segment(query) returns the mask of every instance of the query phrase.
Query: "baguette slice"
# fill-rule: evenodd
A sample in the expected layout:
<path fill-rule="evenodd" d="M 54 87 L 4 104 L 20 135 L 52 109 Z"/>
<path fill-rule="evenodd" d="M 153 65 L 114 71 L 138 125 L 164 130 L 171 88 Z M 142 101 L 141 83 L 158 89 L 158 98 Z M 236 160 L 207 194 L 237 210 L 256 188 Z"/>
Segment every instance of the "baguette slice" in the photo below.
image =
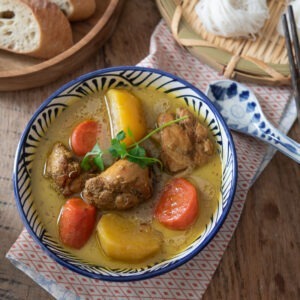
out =
<path fill-rule="evenodd" d="M 54 3 L 59 6 L 61 10 L 62 10 L 70 21 L 78 21 L 83 20 L 88 18 L 94 13 L 96 9 L 96 5 L 95 0 L 48 0 L 53 3 Z"/>
<path fill-rule="evenodd" d="M 45 0 L 0 0 L 0 49 L 20 54 L 43 58 L 51 58 L 64 51 L 73 45 L 72 33 L 69 21 L 56 5 Z"/>

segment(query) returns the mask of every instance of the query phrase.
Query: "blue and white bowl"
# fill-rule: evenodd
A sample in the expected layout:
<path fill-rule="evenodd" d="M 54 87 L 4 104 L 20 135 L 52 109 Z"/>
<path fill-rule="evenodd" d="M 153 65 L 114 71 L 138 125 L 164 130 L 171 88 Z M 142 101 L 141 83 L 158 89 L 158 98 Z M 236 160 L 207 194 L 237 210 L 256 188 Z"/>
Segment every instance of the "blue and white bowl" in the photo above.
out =
<path fill-rule="evenodd" d="M 215 107 L 203 93 L 187 82 L 175 76 L 159 70 L 140 67 L 125 66 L 99 70 L 84 75 L 66 84 L 50 96 L 39 108 L 29 122 L 22 136 L 17 149 L 13 175 L 15 196 L 19 212 L 25 226 L 34 239 L 48 255 L 60 264 L 80 274 L 93 278 L 112 281 L 130 281 L 150 278 L 172 270 L 185 263 L 201 251 L 215 236 L 225 219 L 230 209 L 235 192 L 237 179 L 237 167 L 235 147 L 231 135 L 227 126 Z M 59 115 L 70 106 L 75 97 L 84 100 L 86 94 L 125 85 L 137 87 L 152 88 L 167 94 L 172 93 L 173 97 L 182 99 L 190 109 L 203 117 L 215 139 L 222 162 L 222 175 L 221 196 L 216 210 L 204 232 L 184 251 L 173 258 L 143 269 L 109 269 L 99 266 L 87 264 L 68 252 L 50 236 L 40 219 L 35 206 L 35 200 L 31 191 L 31 177 L 32 165 L 37 147 L 43 135 Z"/>

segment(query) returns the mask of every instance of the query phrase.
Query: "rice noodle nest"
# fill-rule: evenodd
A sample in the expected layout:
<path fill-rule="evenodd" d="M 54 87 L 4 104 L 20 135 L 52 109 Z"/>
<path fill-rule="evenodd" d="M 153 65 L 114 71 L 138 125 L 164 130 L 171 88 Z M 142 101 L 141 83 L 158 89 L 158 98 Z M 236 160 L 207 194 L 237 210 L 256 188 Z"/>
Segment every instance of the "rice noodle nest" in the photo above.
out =
<path fill-rule="evenodd" d="M 200 0 L 196 6 L 195 10 L 204 27 L 208 32 L 225 37 L 254 37 L 263 26 L 266 20 L 269 16 L 269 11 L 266 0 Z"/>

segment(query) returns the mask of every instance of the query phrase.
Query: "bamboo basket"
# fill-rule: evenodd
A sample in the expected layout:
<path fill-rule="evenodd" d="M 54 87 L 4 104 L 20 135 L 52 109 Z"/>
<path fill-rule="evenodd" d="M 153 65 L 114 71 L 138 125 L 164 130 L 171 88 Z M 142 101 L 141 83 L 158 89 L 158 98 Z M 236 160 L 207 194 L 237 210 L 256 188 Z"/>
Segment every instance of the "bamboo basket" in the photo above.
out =
<path fill-rule="evenodd" d="M 272 0 L 268 1 L 269 13 L 270 17 L 265 23 L 263 27 L 257 35 L 255 39 L 237 38 L 225 38 L 208 33 L 203 27 L 195 11 L 195 7 L 199 0 L 156 0 L 157 5 L 163 17 L 166 21 L 171 30 L 174 37 L 180 45 L 186 48 L 195 56 L 223 74 L 227 78 L 243 81 L 272 85 L 290 85 L 290 75 L 287 55 L 284 38 L 277 33 L 277 26 L 281 16 L 286 6 L 286 0 Z"/>

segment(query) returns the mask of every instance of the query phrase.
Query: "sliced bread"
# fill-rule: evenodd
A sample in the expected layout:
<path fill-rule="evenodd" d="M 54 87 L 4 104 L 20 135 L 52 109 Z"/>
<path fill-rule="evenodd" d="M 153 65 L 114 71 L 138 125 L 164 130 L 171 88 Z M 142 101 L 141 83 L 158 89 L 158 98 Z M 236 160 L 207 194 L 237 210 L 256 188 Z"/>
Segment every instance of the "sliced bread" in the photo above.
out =
<path fill-rule="evenodd" d="M 56 5 L 45 0 L 0 0 L 0 49 L 7 50 L 11 52 L 43 58 L 51 58 L 64 51 L 73 45 L 72 33 L 70 23 L 66 17 Z"/>
<path fill-rule="evenodd" d="M 88 18 L 95 12 L 96 6 L 95 0 L 48 0 L 59 6 L 60 8 L 65 14 L 70 21 L 78 21 L 83 20 Z"/>

